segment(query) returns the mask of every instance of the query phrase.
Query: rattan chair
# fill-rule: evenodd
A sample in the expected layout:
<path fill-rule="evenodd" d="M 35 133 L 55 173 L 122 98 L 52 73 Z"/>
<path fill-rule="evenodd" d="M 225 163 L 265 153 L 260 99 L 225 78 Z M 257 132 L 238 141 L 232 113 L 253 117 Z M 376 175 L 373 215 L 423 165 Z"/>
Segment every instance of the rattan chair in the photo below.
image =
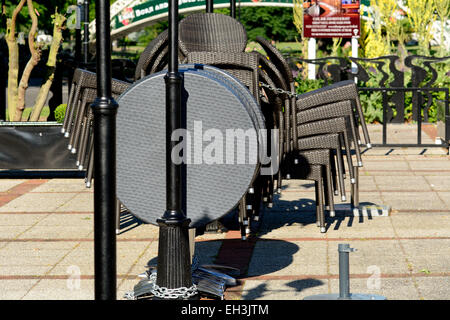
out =
<path fill-rule="evenodd" d="M 359 123 L 363 132 L 365 142 L 367 148 L 371 148 L 371 144 L 361 104 L 359 98 L 356 85 L 352 80 L 346 80 L 300 95 L 291 98 L 290 108 L 286 115 L 290 120 L 285 120 L 291 123 L 294 132 L 292 136 L 295 137 L 295 105 L 302 110 L 309 108 L 313 108 L 320 105 L 327 104 L 344 100 L 352 100 L 354 104 L 354 114 L 358 119 L 357 123 Z M 278 69 L 282 73 L 290 87 L 290 92 L 295 92 L 295 87 L 293 75 L 288 63 L 280 52 L 268 41 L 262 37 L 259 36 L 254 40 L 261 45 L 270 60 Z M 358 144 L 362 144 L 359 135 L 359 131 L 357 131 L 358 138 L 357 140 Z M 296 142 L 294 141 L 294 147 Z"/>
<path fill-rule="evenodd" d="M 238 80 L 247 87 L 259 105 L 261 103 L 259 87 L 258 57 L 256 53 L 232 52 L 190 52 L 186 54 L 186 63 L 203 64 L 213 66 L 221 69 L 227 72 Z M 271 199 L 273 192 L 273 185 L 272 176 L 265 176 L 257 178 L 239 204 L 239 219 L 241 226 L 242 239 L 246 239 L 250 232 L 250 220 L 255 217 L 259 217 L 259 205 L 263 199 L 270 207 Z M 275 122 L 266 122 L 266 128 L 273 128 Z M 270 120 L 274 118 L 265 117 L 265 120 Z M 268 115 L 263 111 L 264 116 Z"/>
<path fill-rule="evenodd" d="M 135 72 L 135 81 L 140 79 L 149 74 L 162 70 L 167 62 L 168 50 L 168 30 L 165 30 L 149 43 L 141 54 L 138 61 Z"/>
<path fill-rule="evenodd" d="M 247 36 L 244 26 L 239 22 L 230 16 L 216 13 L 196 13 L 188 16 L 181 20 L 179 24 L 179 47 L 181 52 L 186 56 L 190 53 L 195 52 L 220 52 L 239 53 L 244 52 L 247 44 Z"/>

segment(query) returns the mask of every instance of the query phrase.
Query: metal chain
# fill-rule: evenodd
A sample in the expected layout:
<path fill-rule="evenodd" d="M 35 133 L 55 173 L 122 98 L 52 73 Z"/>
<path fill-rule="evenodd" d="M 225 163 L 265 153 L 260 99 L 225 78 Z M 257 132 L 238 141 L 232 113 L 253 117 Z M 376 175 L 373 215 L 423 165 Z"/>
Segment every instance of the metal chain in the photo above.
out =
<path fill-rule="evenodd" d="M 274 87 L 268 84 L 267 84 L 260 82 L 260 86 L 261 86 L 270 90 L 278 94 L 285 94 L 289 96 L 290 98 L 295 97 L 296 99 L 300 95 L 293 92 L 284 90 L 283 89 Z"/>
<path fill-rule="evenodd" d="M 197 294 L 198 293 L 197 286 L 194 284 L 189 288 L 184 287 L 172 289 L 167 288 L 156 285 L 157 276 L 157 272 L 153 272 L 148 276 L 148 280 L 153 283 L 153 288 L 150 292 L 156 297 L 164 299 L 187 299 Z M 194 272 L 199 266 L 199 258 L 195 253 L 192 260 L 191 271 Z M 131 300 L 135 300 L 138 298 L 134 295 L 134 291 L 124 293 L 124 298 Z"/>
<path fill-rule="evenodd" d="M 187 299 L 197 294 L 198 292 L 197 287 L 194 283 L 190 288 L 185 287 L 175 288 L 172 289 L 164 287 L 161 287 L 156 284 L 157 274 L 156 272 L 150 275 L 149 279 L 154 283 L 154 287 L 151 291 L 156 297 L 164 299 Z"/>

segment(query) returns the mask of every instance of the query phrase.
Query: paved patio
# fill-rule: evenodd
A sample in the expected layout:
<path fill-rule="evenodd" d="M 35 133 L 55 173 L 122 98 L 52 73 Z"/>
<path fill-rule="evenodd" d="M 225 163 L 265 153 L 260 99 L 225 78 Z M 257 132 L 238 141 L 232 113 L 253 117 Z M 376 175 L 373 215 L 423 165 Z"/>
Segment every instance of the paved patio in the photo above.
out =
<path fill-rule="evenodd" d="M 201 263 L 214 262 L 237 267 L 241 269 L 240 285 L 226 290 L 226 299 L 250 300 L 269 299 L 292 300 L 323 293 L 339 293 L 337 244 L 346 242 L 358 250 L 350 254 L 350 292 L 379 294 L 391 299 L 450 299 L 450 158 L 442 148 L 374 148 L 363 153 L 364 166 L 360 172 L 360 201 L 364 204 L 387 205 L 392 208 L 389 216 L 353 216 L 347 211 L 340 211 L 335 218 L 327 218 L 327 232 L 321 235 L 314 221 L 314 190 L 312 182 L 299 180 L 286 181 L 282 196 L 276 196 L 273 209 L 265 209 L 256 237 L 244 242 L 239 239 L 239 231 L 233 230 L 219 234 L 206 234 L 196 238 L 196 249 Z M 1 179 L 0 185 L 0 299 L 94 299 L 93 212 L 93 189 L 86 189 L 82 179 L 19 180 Z M 128 213 L 121 215 L 121 232 L 117 237 L 117 294 L 118 300 L 139 281 L 137 275 L 145 270 L 145 264 L 157 257 L 158 227 L 141 223 Z M 397 126 L 396 138 L 412 135 L 410 126 Z M 424 134 L 424 143 L 434 143 L 433 129 Z M 375 143 L 380 126 L 371 126 L 370 130 Z"/>

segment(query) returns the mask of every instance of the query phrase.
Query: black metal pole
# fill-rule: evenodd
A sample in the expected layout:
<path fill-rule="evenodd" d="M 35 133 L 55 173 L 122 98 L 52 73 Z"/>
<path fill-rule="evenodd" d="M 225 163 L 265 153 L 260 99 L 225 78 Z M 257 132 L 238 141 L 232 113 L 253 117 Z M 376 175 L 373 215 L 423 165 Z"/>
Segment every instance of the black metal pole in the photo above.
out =
<path fill-rule="evenodd" d="M 81 47 L 82 43 L 81 34 L 81 26 L 83 18 L 82 8 L 83 0 L 78 0 L 77 2 L 76 17 L 75 38 L 75 62 L 78 67 L 82 62 L 82 58 Z"/>
<path fill-rule="evenodd" d="M 84 32 L 83 41 L 83 62 L 85 66 L 87 66 L 89 59 L 89 7 L 89 0 L 85 0 L 84 3 L 83 8 L 84 12 L 83 17 L 83 28 Z"/>
<path fill-rule="evenodd" d="M 208 13 L 212 13 L 213 11 L 213 0 L 206 0 L 206 12 Z"/>
<path fill-rule="evenodd" d="M 241 19 L 241 1 L 239 0 L 238 11 L 238 21 L 242 20 Z"/>
<path fill-rule="evenodd" d="M 171 157 L 171 151 L 179 142 L 171 140 L 172 132 L 183 127 L 182 122 L 181 88 L 183 79 L 178 70 L 178 0 L 169 0 L 169 57 L 168 72 L 165 77 L 166 91 L 166 210 L 161 218 L 157 220 L 159 227 L 159 234 L 157 276 L 156 284 L 160 287 L 172 289 L 184 287 L 188 288 L 192 287 L 192 282 L 188 228 L 190 220 L 186 218 L 183 208 L 185 193 L 183 186 L 185 179 L 185 171 L 182 164 L 175 164 Z"/>
<path fill-rule="evenodd" d="M 94 136 L 94 168 L 95 176 L 94 199 L 94 241 L 95 269 L 95 300 L 116 300 L 116 233 L 115 216 L 117 203 L 116 198 L 116 116 L 118 105 L 111 96 L 111 51 L 110 28 L 110 0 L 97 0 L 96 5 L 96 29 L 97 37 L 96 42 L 97 76 L 97 97 L 92 105 L 94 116 L 93 128 Z"/>
<path fill-rule="evenodd" d="M 236 18 L 236 0 L 230 0 L 230 16 L 234 18 Z"/>

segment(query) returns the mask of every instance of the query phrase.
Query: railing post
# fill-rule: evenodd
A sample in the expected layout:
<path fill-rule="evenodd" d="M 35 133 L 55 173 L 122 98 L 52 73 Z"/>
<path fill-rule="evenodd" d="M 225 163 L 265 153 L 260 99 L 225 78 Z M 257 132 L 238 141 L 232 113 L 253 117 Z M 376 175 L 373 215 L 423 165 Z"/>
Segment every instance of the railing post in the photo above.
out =
<path fill-rule="evenodd" d="M 206 12 L 208 13 L 212 13 L 213 11 L 213 0 L 206 0 Z"/>
<path fill-rule="evenodd" d="M 84 0 L 83 8 L 84 12 L 83 17 L 83 28 L 84 32 L 83 39 L 83 63 L 86 67 L 88 63 L 89 59 L 89 0 Z"/>
<path fill-rule="evenodd" d="M 230 15 L 232 18 L 236 18 L 236 0 L 230 0 Z"/>

